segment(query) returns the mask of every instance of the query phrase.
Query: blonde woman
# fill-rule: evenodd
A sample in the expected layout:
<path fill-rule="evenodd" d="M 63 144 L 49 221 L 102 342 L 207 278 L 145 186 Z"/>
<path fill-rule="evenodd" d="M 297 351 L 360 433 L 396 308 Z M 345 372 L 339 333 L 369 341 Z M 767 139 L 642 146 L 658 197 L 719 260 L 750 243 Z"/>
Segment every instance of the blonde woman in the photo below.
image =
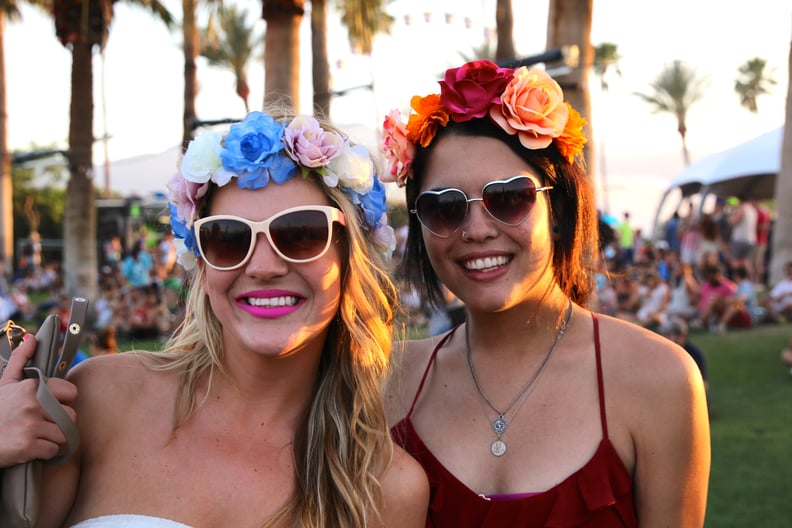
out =
<path fill-rule="evenodd" d="M 84 362 L 69 373 L 80 394 L 73 405 L 81 435 L 81 449 L 65 466 L 47 467 L 40 526 L 165 528 L 290 527 L 423 527 L 429 495 L 425 475 L 417 463 L 391 442 L 379 391 L 387 371 L 396 294 L 382 259 L 394 248 L 393 232 L 386 222 L 384 192 L 368 153 L 331 127 L 306 116 L 278 117 L 254 111 L 223 136 L 207 131 L 189 145 L 178 173 L 169 183 L 171 223 L 180 248 L 179 263 L 192 270 L 185 320 L 161 352 L 140 352 L 98 357 Z M 19 374 L 20 358 L 5 373 L 3 382 L 11 384 Z M 14 352 L 22 359 L 31 353 L 33 338 Z"/>

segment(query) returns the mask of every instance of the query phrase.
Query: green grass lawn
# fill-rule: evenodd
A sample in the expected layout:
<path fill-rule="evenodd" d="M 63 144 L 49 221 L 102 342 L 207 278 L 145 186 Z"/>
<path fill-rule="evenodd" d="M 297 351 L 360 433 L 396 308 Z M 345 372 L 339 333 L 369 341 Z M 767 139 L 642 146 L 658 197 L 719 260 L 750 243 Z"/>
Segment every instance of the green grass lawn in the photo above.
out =
<path fill-rule="evenodd" d="M 779 528 L 792 526 L 792 377 L 778 356 L 792 334 L 792 325 L 760 327 L 742 331 L 734 330 L 720 337 L 699 332 L 690 338 L 704 350 L 708 361 L 712 448 L 712 466 L 705 528 L 753 527 Z"/>

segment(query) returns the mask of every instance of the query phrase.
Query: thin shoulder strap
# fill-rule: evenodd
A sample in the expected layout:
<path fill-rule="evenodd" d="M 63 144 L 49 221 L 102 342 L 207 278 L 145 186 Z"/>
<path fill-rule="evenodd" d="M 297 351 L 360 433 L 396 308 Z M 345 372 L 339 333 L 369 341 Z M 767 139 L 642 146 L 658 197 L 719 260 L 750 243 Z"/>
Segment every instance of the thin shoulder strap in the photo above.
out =
<path fill-rule="evenodd" d="M 438 350 L 443 347 L 461 324 L 451 329 L 441 340 L 436 346 L 433 351 L 428 362 L 415 395 L 410 408 L 406 416 L 407 417 L 411 416 L 425 383 L 429 371 L 435 360 Z"/>
<path fill-rule="evenodd" d="M 606 414 L 604 392 L 603 374 L 602 370 L 601 353 L 599 330 L 598 319 L 596 313 L 591 312 L 593 323 L 594 342 L 595 350 L 597 373 L 598 389 L 600 412 L 602 432 L 603 432 L 603 439 L 608 439 L 608 434 Z"/>

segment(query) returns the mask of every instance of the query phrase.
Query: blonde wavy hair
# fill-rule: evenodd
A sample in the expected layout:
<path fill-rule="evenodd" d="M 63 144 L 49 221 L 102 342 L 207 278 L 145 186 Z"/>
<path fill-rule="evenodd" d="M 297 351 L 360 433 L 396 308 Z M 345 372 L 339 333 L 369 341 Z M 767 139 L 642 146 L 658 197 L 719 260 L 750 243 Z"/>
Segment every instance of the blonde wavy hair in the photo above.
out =
<path fill-rule="evenodd" d="M 261 526 L 277 526 L 350 528 L 368 526 L 372 517 L 381 520 L 382 496 L 380 478 L 392 461 L 393 447 L 381 398 L 382 385 L 388 372 L 394 317 L 398 296 L 385 262 L 370 240 L 370 232 L 362 226 L 359 210 L 340 189 L 327 187 L 317 175 L 309 176 L 344 213 L 347 219 L 346 226 L 340 230 L 345 252 L 342 256 L 341 297 L 338 312 L 331 323 L 320 363 L 320 371 L 313 397 L 295 436 L 294 451 L 296 485 L 293 497 L 274 517 L 262 521 Z M 178 372 L 179 381 L 173 427 L 174 431 L 190 419 L 200 398 L 197 387 L 205 379 L 210 387 L 213 378 L 223 371 L 222 327 L 210 307 L 209 299 L 200 286 L 205 267 L 199 265 L 191 275 L 184 320 L 160 352 L 143 352 L 152 369 Z"/>

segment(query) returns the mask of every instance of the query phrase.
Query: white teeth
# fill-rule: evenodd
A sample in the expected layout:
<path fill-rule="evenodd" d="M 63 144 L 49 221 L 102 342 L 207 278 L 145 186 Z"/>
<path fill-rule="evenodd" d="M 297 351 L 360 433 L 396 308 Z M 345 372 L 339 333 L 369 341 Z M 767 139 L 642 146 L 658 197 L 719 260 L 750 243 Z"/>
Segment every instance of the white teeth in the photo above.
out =
<path fill-rule="evenodd" d="M 280 296 L 282 297 L 266 298 L 247 298 L 247 303 L 253 306 L 264 307 L 272 307 L 291 306 L 296 305 L 298 301 L 297 297 L 291 296 Z"/>
<path fill-rule="evenodd" d="M 476 259 L 467 261 L 464 263 L 464 267 L 469 270 L 481 271 L 490 269 L 504 265 L 510 260 L 504 256 L 499 256 L 497 257 L 489 257 Z"/>

